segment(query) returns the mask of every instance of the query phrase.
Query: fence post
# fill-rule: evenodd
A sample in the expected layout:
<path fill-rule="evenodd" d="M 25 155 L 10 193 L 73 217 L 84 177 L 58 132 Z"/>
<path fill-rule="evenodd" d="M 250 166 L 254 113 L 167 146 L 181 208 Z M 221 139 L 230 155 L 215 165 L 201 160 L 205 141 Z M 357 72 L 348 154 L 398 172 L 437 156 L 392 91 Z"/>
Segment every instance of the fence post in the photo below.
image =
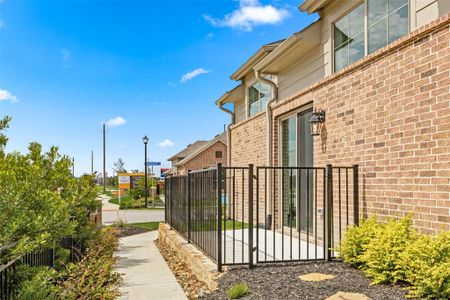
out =
<path fill-rule="evenodd" d="M 187 225 L 188 237 L 188 243 L 192 242 L 191 241 L 191 174 L 191 170 L 188 170 L 187 177 L 187 199 L 188 211 L 188 215 L 187 219 L 188 223 Z"/>
<path fill-rule="evenodd" d="M 165 207 L 165 222 L 168 223 L 168 204 L 167 206 L 168 200 L 168 179 L 167 176 L 164 180 L 165 184 L 164 182 L 165 194 L 164 192 L 165 199 L 164 203 Z"/>
<path fill-rule="evenodd" d="M 217 239 L 218 243 L 217 248 L 217 267 L 219 272 L 223 271 L 222 270 L 222 188 L 221 184 L 222 174 L 222 164 L 218 162 L 217 167 L 216 179 L 217 193 L 217 209 L 218 207 L 217 216 Z"/>
<path fill-rule="evenodd" d="M 354 210 L 354 223 L 355 225 L 359 225 L 359 166 L 360 165 L 357 164 L 353 165 L 353 186 L 354 204 L 353 202 Z"/>
<path fill-rule="evenodd" d="M 172 187 L 173 179 L 174 178 L 170 178 L 170 182 L 169 199 L 169 215 L 170 221 L 169 226 L 170 224 L 170 230 L 172 230 L 173 218 L 173 204 L 172 200 L 173 194 L 172 196 L 173 190 L 173 185 Z"/>
<path fill-rule="evenodd" d="M 325 216 L 325 251 L 325 260 L 329 261 L 332 259 L 331 250 L 330 250 L 332 243 L 333 227 L 332 223 L 333 219 L 333 172 L 331 164 L 327 164 L 326 167 L 327 179 L 326 183 L 327 189 L 326 195 Z"/>
<path fill-rule="evenodd" d="M 248 236 L 249 240 L 248 241 L 248 246 L 249 264 L 249 268 L 252 269 L 254 265 L 253 260 L 253 205 L 253 191 L 254 169 L 254 165 L 249 163 L 248 184 Z"/>

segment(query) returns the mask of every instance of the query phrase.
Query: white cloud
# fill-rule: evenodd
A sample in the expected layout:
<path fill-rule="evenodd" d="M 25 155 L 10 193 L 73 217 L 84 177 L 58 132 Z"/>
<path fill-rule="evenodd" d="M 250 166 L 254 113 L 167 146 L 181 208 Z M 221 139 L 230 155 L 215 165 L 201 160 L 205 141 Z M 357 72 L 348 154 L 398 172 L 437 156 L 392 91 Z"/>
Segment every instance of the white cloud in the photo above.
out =
<path fill-rule="evenodd" d="M 171 140 L 167 139 L 165 139 L 165 140 L 157 144 L 162 148 L 165 148 L 174 146 L 174 144 Z"/>
<path fill-rule="evenodd" d="M 18 102 L 18 100 L 16 96 L 12 94 L 7 90 L 1 89 L 0 87 L 0 102 L 5 101 L 11 101 L 9 102 L 14 103 Z"/>
<path fill-rule="evenodd" d="M 198 68 L 194 70 L 187 73 L 183 75 L 180 81 L 181 83 L 185 83 L 190 80 L 202 74 L 206 74 L 211 72 L 210 71 L 203 68 Z"/>
<path fill-rule="evenodd" d="M 285 9 L 281 8 L 277 8 L 271 5 L 263 5 L 257 0 L 240 0 L 239 8 L 226 15 L 221 19 L 207 15 L 203 16 L 205 20 L 214 26 L 219 27 L 232 27 L 230 28 L 246 31 L 252 31 L 254 26 L 268 24 L 276 24 L 280 22 L 284 19 L 289 16 L 289 12 Z"/>
<path fill-rule="evenodd" d="M 109 127 L 113 127 L 120 126 L 126 124 L 126 120 L 123 117 L 119 116 L 118 117 L 112 118 L 108 120 L 105 124 Z"/>

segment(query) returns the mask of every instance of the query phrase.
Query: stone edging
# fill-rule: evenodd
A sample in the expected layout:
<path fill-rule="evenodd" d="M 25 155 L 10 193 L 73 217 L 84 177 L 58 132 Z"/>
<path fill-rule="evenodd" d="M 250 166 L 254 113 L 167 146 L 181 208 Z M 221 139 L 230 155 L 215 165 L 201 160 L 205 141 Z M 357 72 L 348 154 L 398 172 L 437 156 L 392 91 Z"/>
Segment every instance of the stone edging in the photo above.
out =
<path fill-rule="evenodd" d="M 171 230 L 169 225 L 160 222 L 158 232 L 158 238 L 160 242 L 173 250 L 181 260 L 185 262 L 199 281 L 204 282 L 207 287 L 210 291 L 214 291 L 218 288 L 217 279 L 221 273 L 217 271 L 217 266 L 209 258 L 193 245 L 189 243 L 174 230 Z"/>

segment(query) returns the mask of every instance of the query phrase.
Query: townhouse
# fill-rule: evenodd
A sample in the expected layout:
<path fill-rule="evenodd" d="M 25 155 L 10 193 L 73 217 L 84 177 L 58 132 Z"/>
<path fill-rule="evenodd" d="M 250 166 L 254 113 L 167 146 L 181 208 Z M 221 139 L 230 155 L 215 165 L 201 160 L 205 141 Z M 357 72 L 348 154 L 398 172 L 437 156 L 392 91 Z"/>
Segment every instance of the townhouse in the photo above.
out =
<path fill-rule="evenodd" d="M 227 131 L 229 166 L 244 166 L 250 163 L 260 166 L 292 166 L 359 165 L 359 183 L 360 215 L 397 216 L 412 214 L 415 226 L 425 232 L 433 233 L 443 229 L 450 230 L 450 28 L 450 0 L 306 0 L 298 7 L 303 12 L 319 14 L 319 19 L 307 27 L 285 39 L 263 46 L 230 76 L 240 84 L 219 98 L 216 103 L 222 110 L 231 115 L 232 121 Z M 286 208 L 280 196 L 273 214 L 286 214 Z M 233 109 L 226 108 L 231 104 Z"/>
<path fill-rule="evenodd" d="M 212 140 L 200 140 L 188 145 L 188 146 L 168 159 L 172 164 L 171 175 L 186 175 L 189 170 L 207 169 L 215 166 L 219 163 L 226 165 L 227 161 L 226 156 L 227 149 L 225 132 L 217 135 Z"/>

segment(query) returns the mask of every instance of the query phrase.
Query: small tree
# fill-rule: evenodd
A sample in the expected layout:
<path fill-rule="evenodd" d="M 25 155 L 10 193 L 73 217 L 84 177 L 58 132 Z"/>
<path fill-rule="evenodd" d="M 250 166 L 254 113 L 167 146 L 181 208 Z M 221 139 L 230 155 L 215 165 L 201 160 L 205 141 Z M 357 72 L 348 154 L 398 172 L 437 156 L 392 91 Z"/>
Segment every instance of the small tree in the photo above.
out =
<path fill-rule="evenodd" d="M 6 117 L 0 120 L 0 245 L 17 242 L 17 246 L 12 251 L 12 255 L 20 255 L 34 250 L 40 247 L 50 247 L 62 237 L 67 236 L 73 236 L 79 239 L 87 239 L 92 232 L 89 220 L 89 211 L 98 208 L 101 204 L 96 198 L 93 176 L 87 174 L 77 179 L 71 175 L 72 159 L 59 153 L 57 147 L 52 147 L 46 152 L 42 152 L 42 146 L 36 142 L 30 143 L 27 154 L 16 152 L 6 154 L 3 149 L 6 145 L 7 139 L 2 132 L 8 127 L 10 118 Z"/>
<path fill-rule="evenodd" d="M 115 163 L 114 161 L 114 166 L 113 168 L 116 173 L 123 173 L 127 172 L 124 166 L 125 166 L 125 163 L 122 158 L 119 158 Z"/>
<path fill-rule="evenodd" d="M 136 186 L 132 189 L 130 189 L 129 194 L 133 199 L 137 200 L 141 198 L 145 197 L 145 177 L 142 177 L 138 182 Z M 147 185 L 149 191 L 151 189 L 152 183 L 150 178 L 147 178 Z"/>

